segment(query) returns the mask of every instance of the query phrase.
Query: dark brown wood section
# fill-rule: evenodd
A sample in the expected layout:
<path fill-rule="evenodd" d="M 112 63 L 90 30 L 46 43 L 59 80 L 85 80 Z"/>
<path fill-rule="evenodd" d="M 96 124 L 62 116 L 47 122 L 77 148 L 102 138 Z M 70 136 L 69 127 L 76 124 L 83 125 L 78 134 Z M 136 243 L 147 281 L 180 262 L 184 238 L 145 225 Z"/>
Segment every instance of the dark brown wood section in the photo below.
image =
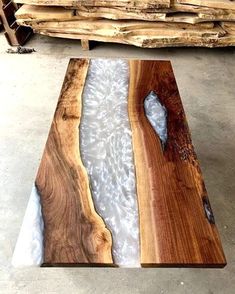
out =
<path fill-rule="evenodd" d="M 129 108 L 129 115 L 132 131 L 134 156 L 136 169 L 137 187 L 140 221 L 141 261 L 142 266 L 166 266 L 221 267 L 225 266 L 226 262 L 216 226 L 213 217 L 199 165 L 192 144 L 188 126 L 170 62 L 166 61 L 137 61 L 130 61 Z M 160 140 L 145 115 L 143 101 L 150 91 L 155 91 L 161 102 L 167 108 L 168 118 L 168 138 L 166 146 L 163 151 Z"/>
<path fill-rule="evenodd" d="M 111 250 L 112 242 L 110 233 L 107 229 L 102 219 L 95 211 L 89 187 L 88 176 L 80 158 L 79 147 L 79 127 L 82 107 L 81 98 L 89 63 L 86 59 L 70 60 L 70 62 L 54 117 L 46 146 L 36 179 L 36 186 L 40 195 L 45 228 L 44 235 L 44 266 L 62 265 L 66 266 L 83 265 L 113 265 Z"/>

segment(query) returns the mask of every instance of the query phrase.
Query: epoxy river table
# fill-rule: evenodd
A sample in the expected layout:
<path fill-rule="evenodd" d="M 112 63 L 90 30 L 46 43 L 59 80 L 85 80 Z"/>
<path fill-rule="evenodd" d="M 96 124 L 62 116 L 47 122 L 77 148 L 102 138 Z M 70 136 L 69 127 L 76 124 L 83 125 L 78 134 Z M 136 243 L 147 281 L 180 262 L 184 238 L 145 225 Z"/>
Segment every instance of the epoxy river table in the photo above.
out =
<path fill-rule="evenodd" d="M 192 144 L 188 126 L 171 65 L 169 61 L 158 61 L 107 59 L 71 59 L 68 68 L 48 138 L 14 254 L 13 265 L 74 266 L 169 267 L 224 267 L 226 262 L 197 158 Z"/>

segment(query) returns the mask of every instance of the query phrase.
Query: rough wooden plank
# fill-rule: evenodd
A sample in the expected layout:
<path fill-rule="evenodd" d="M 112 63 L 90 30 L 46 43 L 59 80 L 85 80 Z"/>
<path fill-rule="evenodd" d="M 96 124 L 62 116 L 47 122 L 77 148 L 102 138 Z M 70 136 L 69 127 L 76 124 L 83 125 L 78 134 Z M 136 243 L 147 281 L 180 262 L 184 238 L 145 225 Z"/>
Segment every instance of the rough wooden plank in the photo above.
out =
<path fill-rule="evenodd" d="M 173 0 L 171 3 L 171 9 L 173 9 L 173 11 L 187 12 L 198 13 L 212 14 L 216 15 L 219 14 L 223 14 L 227 13 L 232 10 L 230 10 L 226 9 L 209 7 L 192 5 L 190 4 L 185 4 L 177 2 L 177 0 Z"/>
<path fill-rule="evenodd" d="M 177 35 L 177 32 L 183 35 L 197 35 L 202 36 L 203 34 L 223 36 L 225 32 L 219 27 L 213 31 L 214 26 L 213 22 L 196 24 L 180 23 L 146 22 L 148 21 L 119 21 L 100 19 L 86 19 L 84 20 L 67 21 L 53 22 L 54 21 L 46 22 L 36 22 L 26 21 L 20 22 L 26 26 L 30 26 L 35 29 L 45 29 L 56 32 L 70 33 L 74 33 L 88 35 L 101 35 L 105 37 L 113 36 L 115 37 L 124 38 L 138 33 L 140 34 L 153 35 L 155 30 L 156 34 L 154 35 L 158 36 L 159 32 L 165 32 L 166 35 L 170 35 L 173 37 L 175 32 Z"/>
<path fill-rule="evenodd" d="M 32 20 L 43 21 L 61 21 L 73 19 L 74 14 L 74 10 L 69 10 L 62 7 L 52 7 L 42 6 L 28 5 L 24 5 L 16 11 L 15 15 L 16 19 Z"/>
<path fill-rule="evenodd" d="M 36 5 L 55 6 L 74 7 L 87 6 L 94 7 L 98 6 L 105 7 L 113 7 L 140 8 L 144 9 L 151 8 L 165 8 L 170 7 L 170 0 L 76 0 L 78 1 L 70 0 L 55 0 L 51 1 L 45 0 L 15 0 L 16 3 L 25 4 Z"/>
<path fill-rule="evenodd" d="M 124 10 L 117 8 L 96 7 L 92 8 L 86 7 L 82 7 L 76 10 L 76 15 L 81 17 L 88 18 L 102 18 L 116 20 L 136 20 L 153 21 L 172 22 L 176 22 L 189 23 L 193 24 L 201 22 L 205 22 L 212 19 L 211 14 L 207 19 L 205 15 L 199 15 L 198 13 L 180 12 L 154 12 L 146 11 L 148 12 L 140 11 L 132 11 Z"/>
<path fill-rule="evenodd" d="M 129 110 L 129 115 L 132 131 L 133 145 L 137 182 L 137 190 L 139 206 L 140 223 L 141 257 L 142 266 L 190 266 L 223 267 L 226 263 L 217 229 L 212 219 L 208 220 L 205 214 L 205 202 L 209 210 L 209 202 L 198 162 L 192 144 L 183 108 L 170 62 L 160 61 L 136 61 L 130 61 L 130 77 L 128 106 Z M 147 120 L 143 106 L 144 100 L 150 91 L 154 91 L 158 96 L 161 102 L 167 110 L 168 139 L 164 150 L 159 138 Z"/>
<path fill-rule="evenodd" d="M 49 14 L 57 16 L 63 18 L 63 15 L 70 16 L 70 13 L 74 13 L 74 10 L 78 10 L 77 15 L 81 15 L 87 17 L 89 12 L 92 13 L 97 13 L 97 17 L 103 17 L 102 14 L 109 14 L 113 15 L 117 17 L 121 17 L 125 16 L 129 18 L 131 16 L 141 18 L 138 16 L 148 17 L 145 15 L 149 14 L 151 19 L 153 19 L 155 13 L 157 19 L 161 14 L 170 13 L 186 13 L 210 15 L 227 15 L 235 13 L 233 10 L 213 8 L 204 7 L 177 3 L 178 2 L 171 2 L 171 7 L 167 8 L 154 8 L 144 9 L 133 7 L 134 8 L 122 7 L 107 7 L 91 6 L 67 7 L 67 14 L 64 7 L 50 6 L 46 5 L 44 6 L 32 5 L 24 4 L 17 12 L 17 18 L 22 19 L 26 19 L 31 17 L 33 20 L 37 15 L 40 19 L 44 14 Z"/>
<path fill-rule="evenodd" d="M 53 37 L 73 39 L 79 39 L 77 40 L 85 39 L 94 41 L 116 43 L 126 44 L 144 48 L 153 48 L 176 47 L 206 47 L 210 48 L 219 47 L 235 46 L 235 38 L 232 34 L 227 34 L 221 37 L 211 35 L 205 36 L 191 36 L 189 37 L 180 35 L 175 32 L 175 36 L 170 35 L 165 31 L 158 34 L 156 29 L 152 31 L 152 35 L 149 36 L 136 33 L 136 35 L 123 38 L 108 36 L 87 35 L 75 33 L 56 32 L 44 29 L 35 29 L 34 32 Z M 218 34 L 217 28 L 215 28 L 217 32 Z"/>
<path fill-rule="evenodd" d="M 177 46 L 205 46 L 212 47 L 218 44 L 218 39 L 226 35 L 226 33 L 220 26 L 212 27 L 210 23 L 207 29 L 207 23 L 202 23 L 193 25 L 189 24 L 177 23 L 177 27 L 174 23 L 158 23 L 134 21 L 126 22 L 106 20 L 80 20 L 82 21 L 56 22 L 25 23 L 25 25 L 29 25 L 37 32 L 44 34 L 70 38 L 119 43 L 130 44 L 141 47 L 151 48 Z"/>
<path fill-rule="evenodd" d="M 230 0 L 177 0 L 179 3 L 184 4 L 188 4 L 200 6 L 209 7 L 213 8 L 226 9 L 235 10 L 235 2 Z"/>
<path fill-rule="evenodd" d="M 132 20 L 151 21 L 174 22 L 192 23 L 191 24 L 208 21 L 205 16 L 199 17 L 199 14 L 195 13 L 188 13 L 184 12 L 180 13 L 163 13 L 152 12 L 130 11 L 117 8 L 96 7 L 92 8 L 86 7 L 81 7 L 75 10 L 62 8 L 63 7 L 34 6 L 36 5 L 23 5 L 15 14 L 18 24 L 20 24 L 26 21 L 35 21 L 39 22 L 44 21 L 60 21 L 86 19 L 99 19 L 101 18 L 115 20 Z M 210 14 L 208 18 L 209 20 L 212 18 Z"/>
<path fill-rule="evenodd" d="M 89 61 L 84 59 L 71 60 L 69 66 L 65 79 L 43 156 L 36 179 L 36 186 L 40 195 L 45 228 L 44 237 L 44 265 L 97 265 L 101 264 L 106 265 L 112 265 L 111 247 L 112 243 L 111 236 L 100 216 L 96 212 L 92 200 L 87 174 L 81 160 L 79 148 L 79 128 L 81 113 L 81 97 L 86 77 Z"/>
<path fill-rule="evenodd" d="M 29 5 L 25 4 L 17 11 L 15 15 L 19 24 L 20 20 L 25 21 L 32 21 L 34 20 L 38 22 L 41 21 L 56 21 L 71 20 L 89 18 L 97 18 L 120 19 L 128 19 L 151 20 L 157 20 L 163 18 L 165 15 L 165 13 L 144 13 L 133 11 L 129 11 L 117 8 L 95 7 L 80 7 L 79 9 L 75 10 L 70 9 L 66 9 L 62 7 L 43 6 Z"/>
<path fill-rule="evenodd" d="M 196 23 L 205 22 L 230 20 L 231 21 L 235 20 L 235 12 L 227 11 L 223 11 L 223 14 L 200 13 L 172 11 L 170 12 L 150 12 L 152 11 L 125 10 L 121 8 L 93 7 L 81 7 L 75 10 L 71 9 L 66 9 L 62 7 L 39 6 L 31 5 L 23 5 L 15 14 L 18 24 L 23 24 L 24 22 L 31 21 L 41 22 L 42 21 L 63 21 L 70 20 L 93 19 L 97 19 L 102 18 L 114 20 L 133 20 L 169 22 L 179 22 L 195 24 Z"/>
<path fill-rule="evenodd" d="M 97 7 L 81 7 L 76 10 L 76 15 L 81 17 L 90 18 L 104 18 L 116 20 L 129 19 L 135 20 L 139 20 L 154 21 L 163 19 L 165 17 L 165 13 L 150 12 L 132 11 L 125 10 L 117 8 Z"/>

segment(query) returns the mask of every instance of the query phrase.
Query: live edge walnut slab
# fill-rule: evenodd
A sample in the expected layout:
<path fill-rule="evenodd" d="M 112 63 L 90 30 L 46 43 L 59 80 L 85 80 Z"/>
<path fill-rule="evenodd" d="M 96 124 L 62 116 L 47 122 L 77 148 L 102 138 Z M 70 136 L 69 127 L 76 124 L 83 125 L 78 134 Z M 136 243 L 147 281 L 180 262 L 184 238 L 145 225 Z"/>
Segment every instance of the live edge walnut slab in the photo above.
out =
<path fill-rule="evenodd" d="M 139 213 L 140 266 L 145 267 L 157 267 L 161 266 L 180 267 L 224 267 L 226 262 L 200 169 L 192 143 L 185 115 L 170 62 L 166 61 L 155 61 L 129 60 L 128 110 L 129 120 L 132 133 L 132 143 L 136 180 L 136 191 Z M 90 61 L 86 59 L 71 59 L 68 68 L 36 180 L 36 185 L 41 201 L 44 226 L 44 266 L 66 265 L 71 266 L 116 266 L 112 253 L 112 235 L 101 216 L 95 211 L 88 175 L 81 159 L 79 148 L 79 127 L 82 114 L 82 96 Z M 155 92 L 167 112 L 167 141 L 164 146 L 145 115 L 144 100 L 151 91 Z"/>

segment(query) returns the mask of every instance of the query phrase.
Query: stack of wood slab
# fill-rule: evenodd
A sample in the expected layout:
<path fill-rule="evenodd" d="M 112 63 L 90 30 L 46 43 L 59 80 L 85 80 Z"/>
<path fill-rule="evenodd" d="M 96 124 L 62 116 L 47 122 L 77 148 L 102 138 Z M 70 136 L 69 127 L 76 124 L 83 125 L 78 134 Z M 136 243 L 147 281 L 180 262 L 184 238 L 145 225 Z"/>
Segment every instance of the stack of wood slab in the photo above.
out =
<path fill-rule="evenodd" d="M 235 3 L 231 0 L 117 0 L 14 0 L 24 5 L 17 11 L 16 16 L 18 24 L 31 27 L 36 32 L 46 35 L 65 38 L 77 39 L 81 39 L 84 43 L 90 40 L 121 43 L 151 48 L 158 47 L 185 46 L 199 46 L 212 47 L 235 46 Z"/>

